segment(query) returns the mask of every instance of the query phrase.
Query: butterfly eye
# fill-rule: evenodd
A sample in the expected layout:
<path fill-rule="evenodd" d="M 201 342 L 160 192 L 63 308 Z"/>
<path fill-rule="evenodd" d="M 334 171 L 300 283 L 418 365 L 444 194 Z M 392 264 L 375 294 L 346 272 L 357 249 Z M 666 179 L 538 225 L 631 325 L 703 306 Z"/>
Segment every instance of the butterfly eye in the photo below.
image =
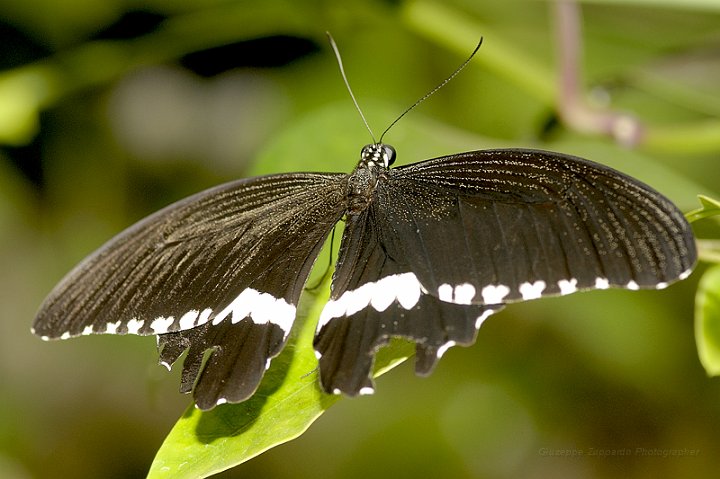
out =
<path fill-rule="evenodd" d="M 372 156 L 372 152 L 374 148 L 374 144 L 369 144 L 362 147 L 361 152 L 361 156 L 360 154 L 361 159 L 365 159 L 371 156 Z"/>
<path fill-rule="evenodd" d="M 396 152 L 394 148 L 392 146 L 388 145 L 383 145 L 384 154 L 384 158 L 387 166 L 391 166 L 395 161 L 396 157 Z"/>

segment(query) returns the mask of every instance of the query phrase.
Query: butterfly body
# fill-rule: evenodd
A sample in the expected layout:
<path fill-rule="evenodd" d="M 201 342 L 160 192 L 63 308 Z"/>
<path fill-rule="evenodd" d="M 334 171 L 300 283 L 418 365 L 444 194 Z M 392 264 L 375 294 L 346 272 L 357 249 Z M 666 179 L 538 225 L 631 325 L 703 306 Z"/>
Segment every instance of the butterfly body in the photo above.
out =
<path fill-rule="evenodd" d="M 576 157 L 537 150 L 485 150 L 463 153 L 392 168 L 396 153 L 389 145 L 375 144 L 364 147 L 358 165 L 351 174 L 297 173 L 266 176 L 228 183 L 177 202 L 129 228 L 94 253 L 66 276 L 47 298 L 34 322 L 34 332 L 46 340 L 96 333 L 157 335 L 161 363 L 169 367 L 187 350 L 180 390 L 194 393 L 196 404 L 205 410 L 226 402 L 239 402 L 253 394 L 271 360 L 283 348 L 295 317 L 298 300 L 316 257 L 334 225 L 343 218 L 346 223 L 333 278 L 331 296 L 320 317 L 314 344 L 319 361 L 321 385 L 325 391 L 352 395 L 372 392 L 371 370 L 375 352 L 392 337 L 401 336 L 416 342 L 416 372 L 427 375 L 450 345 L 472 345 L 481 322 L 508 303 L 596 288 L 659 288 L 688 275 L 696 260 L 694 237 L 681 212 L 670 201 L 646 185 L 612 169 Z"/>
<path fill-rule="evenodd" d="M 379 182 L 387 180 L 387 175 L 390 165 L 395 161 L 395 151 L 391 146 L 382 144 L 371 144 L 365 146 L 361 151 L 361 158 L 357 166 L 347 179 L 347 209 L 345 213 L 349 216 L 358 215 L 368 207 L 374 196 Z"/>

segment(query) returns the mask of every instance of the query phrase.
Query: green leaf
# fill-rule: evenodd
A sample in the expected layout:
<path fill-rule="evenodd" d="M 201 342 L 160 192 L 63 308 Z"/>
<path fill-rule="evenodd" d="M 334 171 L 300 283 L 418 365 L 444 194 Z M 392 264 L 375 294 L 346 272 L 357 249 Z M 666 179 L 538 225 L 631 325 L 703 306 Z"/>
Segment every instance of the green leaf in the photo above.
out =
<path fill-rule="evenodd" d="M 148 478 L 190 478 L 205 477 L 241 463 L 274 446 L 290 440 L 303 433 L 321 413 L 341 397 L 323 394 L 317 383 L 317 362 L 313 353 L 312 342 L 315 326 L 313 321 L 306 318 L 316 318 L 322 307 L 322 302 L 307 294 L 303 299 L 312 302 L 305 320 L 298 324 L 282 353 L 273 360 L 256 394 L 244 403 L 219 406 L 210 411 L 203 412 L 191 405 L 174 427 L 159 450 L 149 472 Z"/>
<path fill-rule="evenodd" d="M 701 204 L 701 207 L 695 210 L 686 213 L 686 218 L 691 222 L 706 218 L 720 215 L 720 201 L 714 199 L 704 195 L 698 195 L 698 198 Z"/>
<path fill-rule="evenodd" d="M 312 346 L 316 320 L 325 302 L 316 300 L 327 295 L 329 281 L 325 281 L 321 294 L 315 295 L 306 294 L 301 302 L 300 311 L 306 310 L 308 301 L 312 303 L 305 312 L 283 352 L 273 360 L 256 394 L 244 403 L 219 406 L 205 413 L 191 405 L 173 428 L 158 452 L 151 466 L 148 478 L 193 478 L 206 477 L 240 464 L 275 446 L 291 440 L 301 435 L 324 411 L 342 397 L 321 392 L 317 377 L 317 363 Z M 383 374 L 412 355 L 414 351 L 411 342 L 395 341 L 378 353 L 375 364 L 375 376 Z"/>
<path fill-rule="evenodd" d="M 707 271 L 701 279 L 696 297 L 695 324 L 695 334 L 699 357 L 708 375 L 713 376 L 720 376 L 720 266 L 715 266 Z"/>

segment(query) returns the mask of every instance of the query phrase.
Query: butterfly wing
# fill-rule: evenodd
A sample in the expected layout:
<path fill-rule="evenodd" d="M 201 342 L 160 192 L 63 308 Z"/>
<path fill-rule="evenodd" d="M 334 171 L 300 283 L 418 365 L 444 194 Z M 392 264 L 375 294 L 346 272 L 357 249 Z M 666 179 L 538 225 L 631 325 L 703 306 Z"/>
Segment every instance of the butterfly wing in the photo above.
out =
<path fill-rule="evenodd" d="M 475 330 L 486 316 L 510 302 L 595 288 L 659 288 L 688 275 L 696 260 L 694 237 L 681 212 L 668 199 L 638 181 L 609 168 L 576 157 L 534 150 L 485 150 L 444 157 L 390 170 L 385 181 L 379 183 L 369 210 L 348 223 L 333 284 L 332 298 L 321 315 L 315 347 L 320 357 L 321 377 L 325 390 L 353 394 L 371 390 L 369 375 L 375 351 L 393 335 L 405 336 L 418 343 L 417 371 L 428 372 L 448 345 L 473 343 Z"/>
<path fill-rule="evenodd" d="M 269 176 L 237 181 L 205 191 L 167 207 L 133 226 L 114 238 L 70 272 L 48 296 L 34 321 L 34 333 L 46 339 L 70 337 L 95 333 L 158 335 L 162 363 L 169 367 L 186 348 L 190 349 L 184 365 L 182 389 L 187 392 L 194 388 L 197 404 L 205 409 L 224 401 L 236 402 L 247 398 L 255 389 L 271 358 L 281 350 L 295 316 L 295 309 L 305 281 L 326 237 L 345 210 L 345 175 L 303 173 Z M 214 350 L 201 372 L 202 357 L 209 348 Z"/>
<path fill-rule="evenodd" d="M 645 184 L 612 169 L 576 157 L 534 150 L 490 150 L 466 153 L 428 161 L 393 170 L 384 194 L 389 205 L 386 220 L 392 222 L 396 239 L 414 233 L 419 241 L 403 242 L 407 257 L 424 284 L 441 297 L 450 293 L 445 283 L 453 287 L 469 282 L 476 290 L 472 303 L 491 303 L 532 299 L 539 296 L 565 294 L 581 289 L 619 287 L 631 289 L 663 287 L 689 274 L 697 258 L 693 233 L 681 211 L 666 198 Z M 442 260 L 451 254 L 453 261 Z"/>
<path fill-rule="evenodd" d="M 503 305 L 460 305 L 445 303 L 427 292 L 388 236 L 387 227 L 393 227 L 378 220 L 383 203 L 376 203 L 360 215 L 348 218 L 339 254 L 338 264 L 334 275 L 331 299 L 322 311 L 314 344 L 319 357 L 321 383 L 326 392 L 354 395 L 370 393 L 373 389 L 370 377 L 374 353 L 392 337 L 405 337 L 416 342 L 416 372 L 427 375 L 449 344 L 469 345 L 473 343 L 480 323 L 491 313 L 499 309 Z"/>

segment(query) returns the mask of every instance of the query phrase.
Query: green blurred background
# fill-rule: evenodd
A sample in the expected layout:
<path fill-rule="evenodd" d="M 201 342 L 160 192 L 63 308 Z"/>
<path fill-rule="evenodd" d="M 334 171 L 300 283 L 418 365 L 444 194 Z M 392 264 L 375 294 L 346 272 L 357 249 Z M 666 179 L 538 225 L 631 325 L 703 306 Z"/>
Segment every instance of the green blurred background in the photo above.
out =
<path fill-rule="evenodd" d="M 695 193 L 720 193 L 720 2 L 696 0 L 598 1 L 583 3 L 584 83 L 588 101 L 632 113 L 647 126 L 648 136 L 632 151 L 601 135 L 584 133 L 558 120 L 556 21 L 552 2 L 526 0 L 376 1 L 68 0 L 1 1 L 0 7 L 0 478 L 143 478 L 158 447 L 190 399 L 177 393 L 178 375 L 158 366 L 153 338 L 99 336 L 46 344 L 28 333 L 36 309 L 49 290 L 74 264 L 124 227 L 172 201 L 215 184 L 252 174 L 298 170 L 351 171 L 361 146 L 370 141 L 346 93 L 323 32 L 330 30 L 340 46 L 351 83 L 376 135 L 404 109 L 451 72 L 484 35 L 485 44 L 464 73 L 397 125 L 385 139 L 398 149 L 400 164 L 470 149 L 504 146 L 538 147 L 579 155 L 613 166 L 649 182 L 687 210 L 695 207 Z M 697 358 L 693 336 L 693 296 L 700 271 L 689 280 L 661 292 L 604 291 L 514 305 L 484 323 L 473 348 L 452 348 L 429 379 L 415 378 L 408 362 L 379 379 L 375 396 L 340 401 L 297 440 L 274 449 L 219 477 L 414 477 L 497 478 L 714 477 L 720 469 L 720 381 L 707 378 Z"/>

